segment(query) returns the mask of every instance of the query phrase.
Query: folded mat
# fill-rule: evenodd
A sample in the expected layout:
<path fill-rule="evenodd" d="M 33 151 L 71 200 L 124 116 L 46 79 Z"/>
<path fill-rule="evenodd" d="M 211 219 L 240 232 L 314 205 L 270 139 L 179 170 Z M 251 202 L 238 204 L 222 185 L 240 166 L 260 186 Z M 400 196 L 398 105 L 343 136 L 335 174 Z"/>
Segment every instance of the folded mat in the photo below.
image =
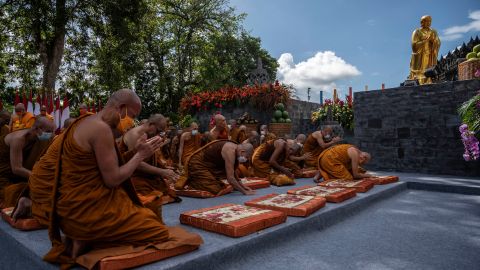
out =
<path fill-rule="evenodd" d="M 234 188 L 230 185 L 228 185 L 222 190 L 217 194 L 214 194 L 210 192 L 201 190 L 193 189 L 191 188 L 187 185 L 181 190 L 174 189 L 176 194 L 179 196 L 191 197 L 200 198 L 211 198 L 221 196 L 232 192 Z M 173 185 L 172 188 L 174 188 Z"/>
<path fill-rule="evenodd" d="M 316 169 L 306 168 L 301 170 L 301 174 L 302 178 L 313 178 L 318 172 L 318 170 Z"/>
<path fill-rule="evenodd" d="M 363 178 L 363 180 L 366 180 L 373 181 L 375 185 L 381 185 L 393 183 L 399 181 L 399 177 L 397 176 L 377 176 L 379 177 Z"/>
<path fill-rule="evenodd" d="M 328 180 L 320 183 L 317 185 L 326 187 L 345 188 L 354 188 L 357 192 L 361 193 L 366 192 L 371 189 L 374 185 L 374 181 L 364 180 L 353 180 L 335 179 L 331 179 L 333 180 Z"/>
<path fill-rule="evenodd" d="M 266 209 L 274 210 L 283 212 L 290 216 L 296 216 L 305 217 L 310 215 L 321 208 L 325 206 L 326 200 L 325 198 L 312 196 L 289 194 L 279 194 L 273 193 L 261 197 L 256 199 L 245 202 L 245 205 L 250 206 Z"/>
<path fill-rule="evenodd" d="M 223 204 L 217 206 L 184 212 L 180 216 L 180 223 L 189 225 L 206 230 L 211 231 L 233 237 L 241 237 L 272 226 L 285 222 L 287 217 L 283 212 L 269 210 L 234 204 Z"/>
<path fill-rule="evenodd" d="M 91 251 L 81 256 L 76 259 L 77 264 L 89 269 L 108 270 L 131 268 L 161 260 L 189 252 L 197 249 L 203 242 L 202 238 L 197 234 L 189 232 L 180 227 L 169 227 L 170 239 L 166 242 L 137 247 L 129 246 L 123 246 Z"/>
<path fill-rule="evenodd" d="M 305 195 L 312 196 L 316 196 L 325 198 L 327 202 L 339 203 L 348 199 L 356 196 L 356 191 L 352 188 L 337 188 L 318 186 L 310 185 L 306 185 L 308 186 L 304 186 L 286 191 L 289 194 Z"/>
<path fill-rule="evenodd" d="M 47 227 L 42 226 L 36 219 L 32 218 L 27 218 L 17 219 L 15 222 L 11 216 L 14 209 L 14 207 L 10 207 L 8 208 L 2 209 L 1 214 L 3 220 L 7 222 L 10 226 L 16 229 L 24 231 L 28 231 L 44 229 Z"/>

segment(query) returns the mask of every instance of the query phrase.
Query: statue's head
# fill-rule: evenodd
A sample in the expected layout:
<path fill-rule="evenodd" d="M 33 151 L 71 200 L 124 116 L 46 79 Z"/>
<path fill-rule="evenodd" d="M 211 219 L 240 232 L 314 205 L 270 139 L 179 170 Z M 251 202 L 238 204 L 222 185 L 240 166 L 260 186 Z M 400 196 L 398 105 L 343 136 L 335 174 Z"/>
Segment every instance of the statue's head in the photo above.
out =
<path fill-rule="evenodd" d="M 431 16 L 427 15 L 423 15 L 425 16 L 422 16 L 420 22 L 422 27 L 427 28 L 429 28 L 431 25 L 432 20 Z"/>

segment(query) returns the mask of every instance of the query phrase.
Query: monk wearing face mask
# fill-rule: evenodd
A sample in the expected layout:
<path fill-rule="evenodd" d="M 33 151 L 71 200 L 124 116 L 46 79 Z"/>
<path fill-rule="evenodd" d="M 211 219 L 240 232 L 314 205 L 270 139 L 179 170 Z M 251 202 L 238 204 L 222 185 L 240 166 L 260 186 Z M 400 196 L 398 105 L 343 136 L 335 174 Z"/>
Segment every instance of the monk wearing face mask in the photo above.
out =
<path fill-rule="evenodd" d="M 305 166 L 312 168 L 316 168 L 317 164 L 318 158 L 322 152 L 322 151 L 340 141 L 341 141 L 341 138 L 332 136 L 333 131 L 331 126 L 324 126 L 322 130 L 316 131 L 309 135 L 305 141 L 303 148 L 303 153 L 310 153 L 309 157 L 305 161 Z"/>
<path fill-rule="evenodd" d="M 21 191 L 26 185 L 32 169 L 35 163 L 50 143 L 53 133 L 54 127 L 53 123 L 44 117 L 39 117 L 31 128 L 19 130 L 8 134 L 0 138 L 0 200 L 4 200 L 5 206 L 9 207 L 14 205 Z"/>
<path fill-rule="evenodd" d="M 203 135 L 198 132 L 198 125 L 195 121 L 190 124 L 190 132 L 186 132 L 181 135 L 180 140 L 179 150 L 178 152 L 180 159 L 180 168 L 182 169 L 185 163 L 187 158 L 190 156 L 198 149 L 202 146 L 202 136 Z"/>

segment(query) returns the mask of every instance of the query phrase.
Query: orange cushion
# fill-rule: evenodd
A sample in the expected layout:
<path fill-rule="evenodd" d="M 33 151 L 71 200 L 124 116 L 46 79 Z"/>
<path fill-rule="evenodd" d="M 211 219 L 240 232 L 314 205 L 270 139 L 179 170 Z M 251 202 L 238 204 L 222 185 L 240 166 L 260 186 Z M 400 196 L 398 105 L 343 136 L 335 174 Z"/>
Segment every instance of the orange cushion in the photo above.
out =
<path fill-rule="evenodd" d="M 348 199 L 356 196 L 356 192 L 355 189 L 349 188 L 335 188 L 325 187 L 321 186 L 307 185 L 287 191 L 288 194 L 295 194 L 302 195 L 317 196 L 325 198 L 328 202 L 332 202 L 336 203 L 344 201 Z"/>
<path fill-rule="evenodd" d="M 270 183 L 267 178 L 255 177 L 248 177 L 246 178 L 240 178 L 241 182 L 243 185 L 252 189 L 257 189 L 266 188 L 270 187 Z M 228 184 L 228 182 L 225 178 L 224 182 Z"/>
<path fill-rule="evenodd" d="M 231 185 L 227 185 L 226 187 L 217 194 L 214 194 L 210 192 L 201 190 L 192 189 L 187 186 L 186 185 L 184 189 L 180 190 L 175 189 L 175 193 L 179 196 L 193 197 L 198 198 L 211 198 L 221 196 L 232 192 L 233 191 L 233 187 Z"/>
<path fill-rule="evenodd" d="M 351 180 L 335 179 L 331 179 L 333 180 L 328 180 L 320 183 L 317 185 L 326 187 L 345 188 L 354 188 L 356 191 L 361 193 L 366 192 L 371 189 L 374 185 L 374 181 L 364 180 Z"/>
<path fill-rule="evenodd" d="M 250 206 L 266 209 L 281 211 L 290 216 L 299 216 L 304 217 L 308 216 L 321 208 L 325 206 L 326 200 L 325 198 L 312 196 L 289 194 L 278 194 L 272 193 L 250 201 L 245 202 L 245 205 Z"/>
<path fill-rule="evenodd" d="M 269 210 L 234 204 L 223 204 L 217 206 L 184 212 L 180 216 L 180 221 L 181 223 L 222 234 L 232 237 L 241 237 L 272 226 L 285 222 L 287 217 L 283 212 Z"/>
<path fill-rule="evenodd" d="M 303 169 L 302 168 L 301 173 L 302 178 L 313 178 L 318 172 L 318 170 L 314 169 Z"/>
<path fill-rule="evenodd" d="M 365 178 L 362 180 L 366 180 L 373 181 L 375 185 L 382 185 L 392 183 L 399 181 L 399 177 L 397 176 L 378 176 L 380 177 Z"/>
<path fill-rule="evenodd" d="M 108 257 L 101 260 L 98 264 L 98 270 L 113 270 L 131 268 L 146 264 L 182 254 L 198 249 L 198 246 L 183 245 L 172 249 L 163 250 L 159 250 L 154 248 L 150 248 L 140 252 L 132 253 L 118 256 Z"/>
<path fill-rule="evenodd" d="M 37 230 L 47 228 L 43 226 L 36 220 L 37 219 L 31 218 L 17 219 L 15 222 L 11 216 L 11 215 L 14 209 L 14 207 L 10 207 L 8 208 L 2 209 L 1 214 L 3 220 L 7 222 L 11 226 L 19 230 L 26 231 Z"/>

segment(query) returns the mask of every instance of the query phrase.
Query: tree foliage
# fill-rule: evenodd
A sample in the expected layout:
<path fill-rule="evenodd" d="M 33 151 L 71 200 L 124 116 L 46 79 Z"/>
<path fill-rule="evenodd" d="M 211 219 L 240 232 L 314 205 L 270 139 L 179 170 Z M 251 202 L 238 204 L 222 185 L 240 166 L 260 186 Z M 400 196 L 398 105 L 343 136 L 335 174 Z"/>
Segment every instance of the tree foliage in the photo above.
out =
<path fill-rule="evenodd" d="M 257 58 L 261 58 L 271 78 L 275 78 L 277 63 L 261 46 L 260 39 L 252 36 L 243 29 L 242 22 L 245 15 L 236 13 L 226 0 L 32 0 L 1 0 L 0 24 L 0 88 L 17 83 L 24 87 L 58 88 L 69 93 L 75 102 L 103 99 L 117 89 L 126 87 L 135 89 L 143 101 L 143 116 L 156 112 L 175 115 L 182 97 L 189 93 L 207 90 L 215 90 L 227 85 L 239 87 L 245 84 L 249 72 L 256 67 Z"/>

